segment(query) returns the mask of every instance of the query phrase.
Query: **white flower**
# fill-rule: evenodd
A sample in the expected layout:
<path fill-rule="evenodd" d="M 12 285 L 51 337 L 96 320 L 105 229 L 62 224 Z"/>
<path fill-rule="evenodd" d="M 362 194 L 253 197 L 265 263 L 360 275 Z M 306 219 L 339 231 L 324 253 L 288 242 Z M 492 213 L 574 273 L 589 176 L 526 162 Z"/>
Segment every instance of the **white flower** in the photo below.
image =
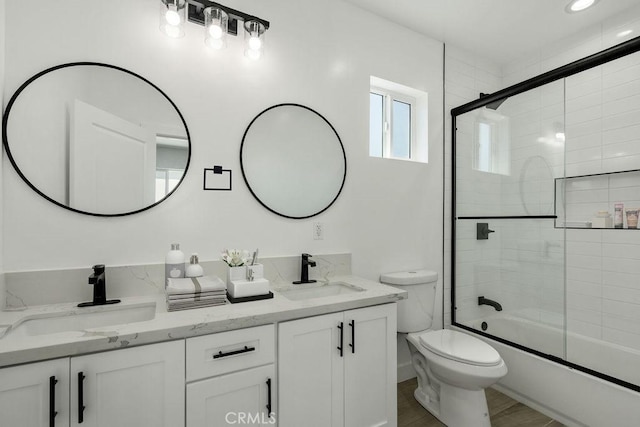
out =
<path fill-rule="evenodd" d="M 229 249 L 225 249 L 221 255 L 221 259 L 227 263 L 231 267 L 243 266 L 247 261 L 249 257 L 249 252 L 246 250 Z"/>

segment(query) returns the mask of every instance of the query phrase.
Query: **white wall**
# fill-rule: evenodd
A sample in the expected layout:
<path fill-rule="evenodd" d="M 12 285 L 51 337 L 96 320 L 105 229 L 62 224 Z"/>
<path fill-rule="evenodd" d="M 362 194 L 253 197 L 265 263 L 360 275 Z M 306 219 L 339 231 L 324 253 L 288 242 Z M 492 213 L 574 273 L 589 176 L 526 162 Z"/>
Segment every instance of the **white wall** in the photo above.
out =
<path fill-rule="evenodd" d="M 255 64 L 242 57 L 242 37 L 230 39 L 228 50 L 213 53 L 203 45 L 203 27 L 187 24 L 185 39 L 171 40 L 158 31 L 158 0 L 87 2 L 80 0 L 30 2 L 7 3 L 6 68 L 5 100 L 26 78 L 47 67 L 72 61 L 97 61 L 115 64 L 136 72 L 161 87 L 176 104 L 187 121 L 192 140 L 192 163 L 183 185 L 170 199 L 145 213 L 119 218 L 98 218 L 79 215 L 54 206 L 28 189 L 5 160 L 3 175 L 5 204 L 4 242 L 6 271 L 86 267 L 98 262 L 115 265 L 162 262 L 171 242 L 180 242 L 184 252 L 197 251 L 204 260 L 216 260 L 224 247 L 257 248 L 265 256 L 342 252 L 353 252 L 353 273 L 376 280 L 381 272 L 411 268 L 427 268 L 442 272 L 442 44 L 419 35 L 338 0 L 321 2 L 276 0 L 267 3 L 235 0 L 224 3 L 270 20 L 265 57 Z M 299 221 L 278 217 L 261 207 L 252 197 L 242 179 L 238 155 L 242 134 L 253 117 L 265 108 L 284 101 L 308 105 L 326 117 L 335 127 L 345 146 L 348 161 L 347 180 L 341 196 L 330 209 L 318 217 Z M 370 74 L 429 92 L 429 164 L 384 160 L 368 157 L 368 91 Z M 232 192 L 202 191 L 202 170 L 217 164 L 233 169 L 234 188 Z M 312 222 L 324 222 L 325 240 L 312 241 Z"/>

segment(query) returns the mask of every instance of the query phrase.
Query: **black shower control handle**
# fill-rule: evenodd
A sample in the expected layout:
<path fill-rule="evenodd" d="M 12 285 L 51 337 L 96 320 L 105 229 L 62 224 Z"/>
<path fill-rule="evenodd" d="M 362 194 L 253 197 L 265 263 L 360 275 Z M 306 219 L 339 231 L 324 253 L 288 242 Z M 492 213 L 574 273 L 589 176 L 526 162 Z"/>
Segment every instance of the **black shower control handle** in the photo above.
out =
<path fill-rule="evenodd" d="M 476 235 L 477 240 L 486 240 L 489 238 L 489 234 L 496 232 L 493 230 L 489 229 L 489 224 L 487 223 L 477 223 L 477 237 Z"/>

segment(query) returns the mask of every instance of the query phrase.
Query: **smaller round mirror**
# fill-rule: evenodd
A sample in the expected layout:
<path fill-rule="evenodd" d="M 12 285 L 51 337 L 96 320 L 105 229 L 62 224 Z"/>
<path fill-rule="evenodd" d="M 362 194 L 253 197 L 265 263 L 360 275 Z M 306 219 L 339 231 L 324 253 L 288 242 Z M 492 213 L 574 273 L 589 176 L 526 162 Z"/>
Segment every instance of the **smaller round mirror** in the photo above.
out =
<path fill-rule="evenodd" d="M 240 153 L 241 167 L 244 179 L 254 197 L 265 207 L 275 213 L 284 217 L 298 219 L 308 218 L 319 214 L 329 208 L 339 196 L 346 178 L 346 157 L 343 145 L 335 129 L 323 116 L 306 106 L 295 104 L 279 104 L 266 109 L 256 116 L 249 125 L 243 137 Z"/>

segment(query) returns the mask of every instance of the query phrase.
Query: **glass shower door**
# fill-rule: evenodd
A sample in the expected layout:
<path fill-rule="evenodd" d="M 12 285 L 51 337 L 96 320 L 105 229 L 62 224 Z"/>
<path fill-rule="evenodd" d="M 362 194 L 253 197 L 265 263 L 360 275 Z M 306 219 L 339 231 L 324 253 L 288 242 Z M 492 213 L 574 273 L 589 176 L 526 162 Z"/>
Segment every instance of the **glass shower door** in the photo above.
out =
<path fill-rule="evenodd" d="M 454 216 L 454 323 L 509 342 L 560 358 L 565 358 L 565 249 L 564 228 L 556 228 L 557 202 L 556 192 L 563 192 L 561 184 L 565 173 L 565 147 L 564 124 L 565 120 L 564 81 L 560 80 L 466 113 L 456 116 Z"/>

